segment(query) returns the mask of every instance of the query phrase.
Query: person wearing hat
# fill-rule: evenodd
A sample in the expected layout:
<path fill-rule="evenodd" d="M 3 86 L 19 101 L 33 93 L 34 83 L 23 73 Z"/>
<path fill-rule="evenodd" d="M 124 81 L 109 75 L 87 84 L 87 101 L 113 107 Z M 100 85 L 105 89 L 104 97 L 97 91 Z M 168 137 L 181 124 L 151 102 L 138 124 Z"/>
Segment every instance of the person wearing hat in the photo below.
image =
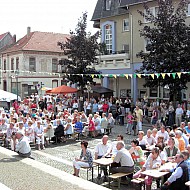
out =
<path fill-rule="evenodd" d="M 16 139 L 18 139 L 18 144 L 17 142 L 15 150 L 20 156 L 25 157 L 30 157 L 31 153 L 31 148 L 27 137 L 23 135 L 25 134 L 21 131 L 18 131 L 16 134 Z"/>

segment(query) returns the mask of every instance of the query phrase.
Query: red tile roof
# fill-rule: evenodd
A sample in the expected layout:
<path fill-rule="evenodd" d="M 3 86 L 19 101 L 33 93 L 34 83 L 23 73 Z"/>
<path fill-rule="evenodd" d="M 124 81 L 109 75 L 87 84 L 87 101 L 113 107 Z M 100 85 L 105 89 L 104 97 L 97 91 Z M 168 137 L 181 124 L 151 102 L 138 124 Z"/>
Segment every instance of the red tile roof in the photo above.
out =
<path fill-rule="evenodd" d="M 0 35 L 0 41 L 9 33 L 7 32 L 5 33 Z"/>
<path fill-rule="evenodd" d="M 30 35 L 28 36 L 26 35 L 15 43 L 13 46 L 5 50 L 3 53 L 9 52 L 24 51 L 34 51 L 53 52 L 62 52 L 63 54 L 63 50 L 60 49 L 60 46 L 57 45 L 58 42 L 65 42 L 67 38 L 69 38 L 70 35 L 66 34 L 55 33 L 43 32 L 30 32 Z"/>

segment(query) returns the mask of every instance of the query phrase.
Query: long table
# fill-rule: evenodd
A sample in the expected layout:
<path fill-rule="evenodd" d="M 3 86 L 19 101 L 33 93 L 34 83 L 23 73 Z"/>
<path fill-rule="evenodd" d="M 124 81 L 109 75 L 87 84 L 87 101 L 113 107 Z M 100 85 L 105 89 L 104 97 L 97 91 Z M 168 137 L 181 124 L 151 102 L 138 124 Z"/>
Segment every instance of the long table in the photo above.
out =
<path fill-rule="evenodd" d="M 98 165 L 98 174 L 100 174 L 101 176 L 100 170 L 102 166 L 108 166 L 109 167 L 108 170 L 108 174 L 110 174 L 110 167 L 113 162 L 113 159 L 111 158 L 99 158 L 101 159 L 94 160 L 93 163 Z"/>

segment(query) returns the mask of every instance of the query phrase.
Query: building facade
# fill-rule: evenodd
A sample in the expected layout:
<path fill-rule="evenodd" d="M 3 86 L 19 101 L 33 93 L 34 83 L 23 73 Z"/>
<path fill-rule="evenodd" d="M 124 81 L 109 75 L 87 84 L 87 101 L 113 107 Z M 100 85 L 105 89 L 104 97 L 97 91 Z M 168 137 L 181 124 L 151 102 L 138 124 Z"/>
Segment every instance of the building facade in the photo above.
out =
<path fill-rule="evenodd" d="M 134 77 L 130 77 L 130 74 L 134 74 L 137 69 L 139 69 L 142 64 L 142 60 L 136 57 L 136 54 L 142 50 L 146 51 L 147 40 L 140 36 L 139 29 L 140 31 L 139 20 L 140 20 L 146 24 L 148 23 L 146 21 L 136 10 L 145 11 L 143 5 L 144 0 L 98 0 L 92 17 L 92 21 L 94 21 L 94 27 L 101 29 L 101 42 L 105 43 L 107 49 L 106 53 L 99 56 L 99 60 L 100 64 L 96 66 L 96 70 L 101 70 L 102 74 L 110 74 L 116 76 L 111 78 L 109 77 L 104 77 L 102 82 L 102 86 L 115 90 L 115 96 L 124 98 L 128 96 L 134 99 L 134 101 L 138 98 L 143 98 L 145 94 L 151 99 L 155 99 L 159 98 L 164 99 L 169 99 L 169 89 L 161 87 L 155 88 L 147 88 L 143 87 L 144 82 L 143 78 Z M 158 7 L 157 6 L 156 1 L 148 1 L 148 5 L 153 13 L 155 15 Z M 183 99 L 190 99 L 190 89 L 182 92 Z M 190 16 L 190 3 L 187 11 L 187 15 Z M 129 77 L 119 77 L 122 73 L 123 74 Z M 190 22 L 190 18 L 187 18 L 187 22 Z M 180 1 L 176 1 L 177 4 Z"/>
<path fill-rule="evenodd" d="M 65 42 L 69 35 L 64 34 L 41 32 L 31 32 L 29 26 L 27 29 L 27 34 L 10 47 L 1 52 L 1 56 L 2 68 L 3 72 L 1 81 L 2 79 L 1 89 L 17 94 L 18 93 L 22 98 L 36 92 L 41 93 L 41 87 L 45 86 L 51 88 L 57 87 L 63 83 L 63 81 L 60 75 L 61 68 L 59 68 L 59 60 L 66 58 L 63 51 L 57 44 L 59 42 Z"/>

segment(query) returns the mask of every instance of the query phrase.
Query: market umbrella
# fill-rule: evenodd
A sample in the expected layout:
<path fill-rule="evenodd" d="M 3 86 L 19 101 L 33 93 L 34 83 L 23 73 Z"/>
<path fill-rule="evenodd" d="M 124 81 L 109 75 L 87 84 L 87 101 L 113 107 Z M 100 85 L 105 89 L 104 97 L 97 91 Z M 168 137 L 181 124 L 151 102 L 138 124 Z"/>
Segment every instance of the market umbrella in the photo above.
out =
<path fill-rule="evenodd" d="M 53 90 L 48 90 L 48 93 L 55 94 L 63 94 L 74 93 L 78 91 L 78 89 L 74 88 L 64 85 L 58 87 L 51 89 Z"/>

